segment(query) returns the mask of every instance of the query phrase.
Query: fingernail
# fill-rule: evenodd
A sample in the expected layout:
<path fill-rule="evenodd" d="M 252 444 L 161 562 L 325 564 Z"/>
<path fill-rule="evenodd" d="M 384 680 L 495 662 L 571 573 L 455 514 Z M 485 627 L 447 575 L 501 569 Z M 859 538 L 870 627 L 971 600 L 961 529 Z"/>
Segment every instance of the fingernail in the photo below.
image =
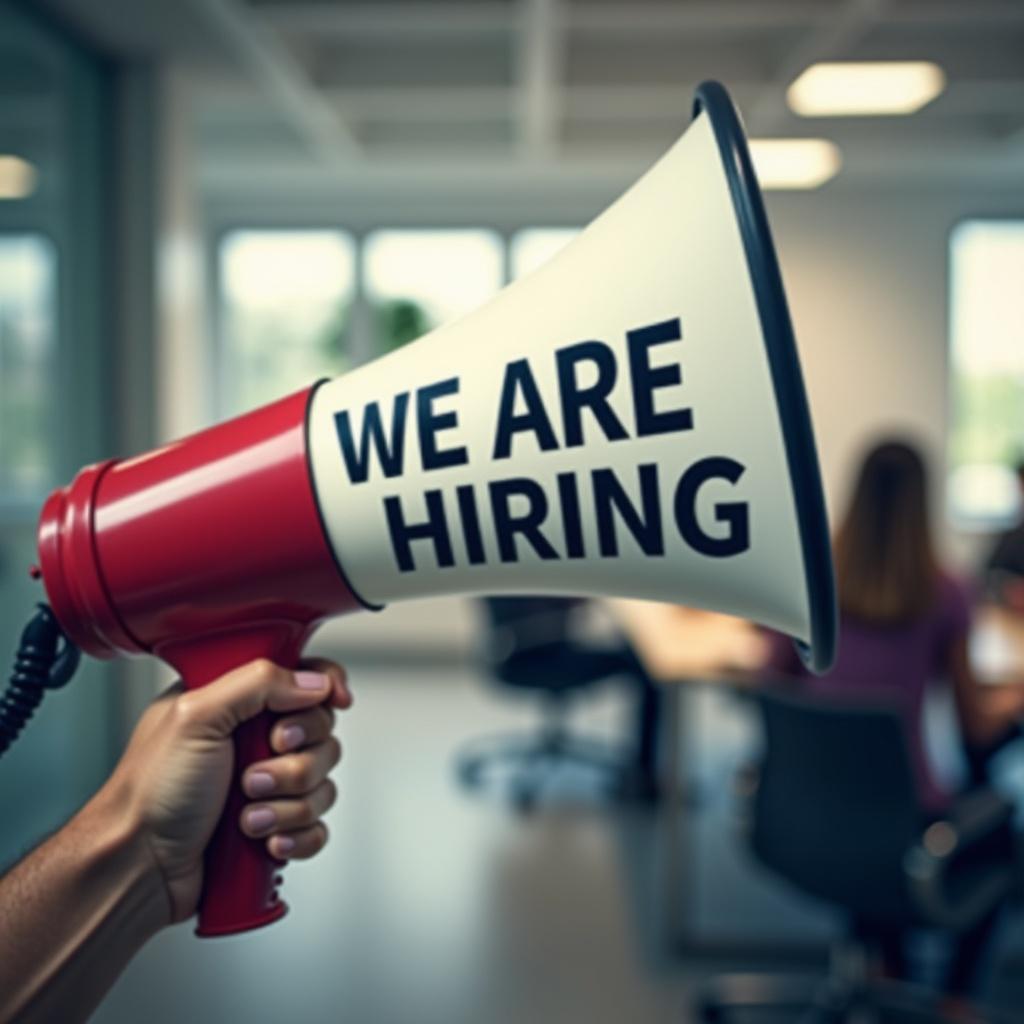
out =
<path fill-rule="evenodd" d="M 245 787 L 247 794 L 253 797 L 262 797 L 267 795 L 273 791 L 275 787 L 275 781 L 272 775 L 266 772 L 257 771 L 249 774 L 246 778 Z"/>
<path fill-rule="evenodd" d="M 299 671 L 294 674 L 295 683 L 298 688 L 308 690 L 326 690 L 329 686 L 330 681 L 326 674 L 312 671 Z"/>
<path fill-rule="evenodd" d="M 282 731 L 282 744 L 284 748 L 290 750 L 298 747 L 302 745 L 307 737 L 304 728 L 298 725 L 291 725 L 286 727 Z"/>
<path fill-rule="evenodd" d="M 273 810 L 263 807 L 249 810 L 246 814 L 246 824 L 250 831 L 258 833 L 263 832 L 272 827 L 276 820 L 276 816 Z"/>
<path fill-rule="evenodd" d="M 288 836 L 275 836 L 272 842 L 274 853 L 279 856 L 284 856 L 291 852 L 295 847 L 296 843 L 294 839 Z"/>

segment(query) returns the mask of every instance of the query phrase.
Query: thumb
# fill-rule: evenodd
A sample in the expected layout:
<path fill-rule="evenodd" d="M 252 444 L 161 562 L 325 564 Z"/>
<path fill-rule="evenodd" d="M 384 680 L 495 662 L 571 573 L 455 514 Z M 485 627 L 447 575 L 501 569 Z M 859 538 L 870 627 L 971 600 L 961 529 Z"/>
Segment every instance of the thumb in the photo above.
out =
<path fill-rule="evenodd" d="M 187 734 L 219 739 L 228 737 L 243 722 L 266 710 L 285 712 L 300 710 L 317 705 L 329 697 L 332 690 L 332 680 L 326 673 L 306 670 L 292 672 L 264 659 L 260 659 L 237 668 L 207 685 L 187 692 L 178 698 Z"/>

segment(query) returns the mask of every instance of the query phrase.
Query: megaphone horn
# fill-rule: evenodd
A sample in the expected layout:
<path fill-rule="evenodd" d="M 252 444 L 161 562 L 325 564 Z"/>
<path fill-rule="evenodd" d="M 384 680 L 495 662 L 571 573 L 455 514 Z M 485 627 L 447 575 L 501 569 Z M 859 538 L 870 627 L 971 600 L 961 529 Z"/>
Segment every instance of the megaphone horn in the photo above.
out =
<path fill-rule="evenodd" d="M 791 634 L 812 670 L 829 667 L 835 647 L 835 602 L 827 524 L 811 424 L 785 298 L 760 194 L 737 113 L 721 85 L 706 82 L 697 90 L 692 123 L 667 154 L 559 255 L 473 313 L 355 371 L 143 456 L 91 466 L 47 500 L 38 532 L 42 575 L 57 619 L 74 642 L 96 657 L 145 651 L 166 659 L 193 688 L 256 656 L 294 667 L 313 627 L 328 616 L 414 597 L 450 593 L 537 592 L 618 595 L 685 603 L 741 615 Z M 224 934 L 266 924 L 285 912 L 272 881 L 279 865 L 236 828 L 241 790 L 237 784 L 208 852 L 199 934 Z M 268 752 L 268 715 L 237 731 L 236 774 Z"/>

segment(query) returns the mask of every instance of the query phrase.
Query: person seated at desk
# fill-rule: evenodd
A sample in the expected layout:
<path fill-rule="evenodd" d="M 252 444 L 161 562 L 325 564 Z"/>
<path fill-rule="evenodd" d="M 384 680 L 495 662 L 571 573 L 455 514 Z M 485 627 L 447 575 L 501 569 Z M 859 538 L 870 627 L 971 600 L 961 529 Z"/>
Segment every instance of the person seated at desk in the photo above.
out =
<path fill-rule="evenodd" d="M 1024 514 L 1017 524 L 999 535 L 985 563 L 984 576 L 987 592 L 1000 604 L 1024 615 Z M 1024 459 L 1015 468 L 1022 508 L 1024 508 Z"/>
<path fill-rule="evenodd" d="M 924 459 L 914 446 L 898 439 L 877 444 L 867 455 L 858 474 L 851 503 L 833 542 L 840 616 L 837 655 L 833 669 L 823 678 L 808 677 L 788 640 L 774 636 L 767 666 L 775 673 L 802 678 L 817 692 L 895 701 L 902 710 L 914 771 L 923 807 L 938 815 L 953 795 L 944 788 L 929 766 L 924 737 L 924 704 L 929 685 L 951 681 L 963 739 L 977 767 L 1016 730 L 1016 721 L 1024 715 L 1024 685 L 989 686 L 976 680 L 967 655 L 972 602 L 967 588 L 942 566 L 934 544 L 928 514 L 928 483 Z M 966 989 L 986 936 L 970 933 L 961 940 L 950 974 L 950 989 L 960 991 Z M 890 936 L 883 942 L 892 973 L 902 974 L 902 936 Z"/>

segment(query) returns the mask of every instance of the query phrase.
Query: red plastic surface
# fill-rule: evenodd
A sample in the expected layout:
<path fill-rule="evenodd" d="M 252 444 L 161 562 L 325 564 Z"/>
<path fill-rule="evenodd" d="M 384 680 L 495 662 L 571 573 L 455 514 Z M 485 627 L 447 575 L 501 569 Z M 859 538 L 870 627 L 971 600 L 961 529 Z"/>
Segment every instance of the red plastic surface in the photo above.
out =
<path fill-rule="evenodd" d="M 355 609 L 359 604 L 340 573 L 323 531 L 308 468 L 305 427 L 311 388 L 259 410 L 141 456 L 85 468 L 68 487 L 56 491 L 44 505 L 39 528 L 40 565 L 49 600 L 63 628 L 80 647 L 98 658 L 145 650 L 173 665 L 190 687 L 203 686 L 225 672 L 260 656 L 294 668 L 306 639 L 321 619 Z M 238 810 L 243 802 L 237 778 L 246 765 L 269 754 L 269 715 L 243 726 L 236 734 L 236 784 L 207 854 L 207 874 L 200 910 L 199 935 L 227 934 L 268 924 L 286 911 L 273 889 L 279 864 L 238 829 Z"/>

